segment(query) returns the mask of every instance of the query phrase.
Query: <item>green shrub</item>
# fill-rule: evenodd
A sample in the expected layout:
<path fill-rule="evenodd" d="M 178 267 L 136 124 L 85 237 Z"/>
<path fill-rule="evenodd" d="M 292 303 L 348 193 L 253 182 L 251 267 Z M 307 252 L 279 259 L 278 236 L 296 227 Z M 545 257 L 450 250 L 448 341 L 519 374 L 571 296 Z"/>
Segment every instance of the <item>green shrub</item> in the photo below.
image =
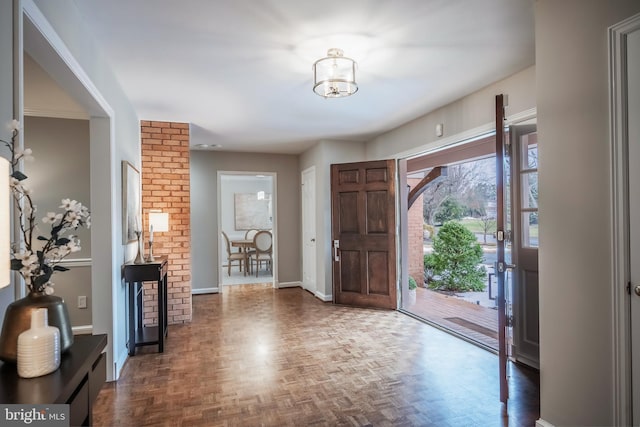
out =
<path fill-rule="evenodd" d="M 476 239 L 475 235 L 464 226 L 456 222 L 447 222 L 440 229 L 433 242 L 434 251 L 428 261 L 425 256 L 425 270 L 428 262 L 433 266 L 434 278 L 428 285 L 431 289 L 459 292 L 476 291 L 484 291 L 485 285 L 486 269 L 481 265 L 483 257 L 482 249 Z"/>
<path fill-rule="evenodd" d="M 425 282 L 429 283 L 433 281 L 435 274 L 435 263 L 433 254 L 426 254 L 423 259 L 424 267 L 424 272 Z"/>
<path fill-rule="evenodd" d="M 409 281 L 408 286 L 409 290 L 414 290 L 417 288 L 417 284 L 415 280 L 412 276 L 409 276 Z"/>

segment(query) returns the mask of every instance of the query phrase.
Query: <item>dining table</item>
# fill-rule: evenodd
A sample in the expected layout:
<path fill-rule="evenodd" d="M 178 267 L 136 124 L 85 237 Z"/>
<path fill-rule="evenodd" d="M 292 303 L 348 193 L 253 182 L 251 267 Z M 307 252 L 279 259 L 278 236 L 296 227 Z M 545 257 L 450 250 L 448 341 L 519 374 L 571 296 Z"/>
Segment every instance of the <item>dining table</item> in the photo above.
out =
<path fill-rule="evenodd" d="M 250 266 L 249 261 L 249 255 L 250 249 L 255 247 L 254 244 L 253 239 L 236 239 L 230 241 L 231 246 L 240 248 L 241 252 L 244 253 L 245 259 L 245 264 L 244 275 L 246 276 Z"/>

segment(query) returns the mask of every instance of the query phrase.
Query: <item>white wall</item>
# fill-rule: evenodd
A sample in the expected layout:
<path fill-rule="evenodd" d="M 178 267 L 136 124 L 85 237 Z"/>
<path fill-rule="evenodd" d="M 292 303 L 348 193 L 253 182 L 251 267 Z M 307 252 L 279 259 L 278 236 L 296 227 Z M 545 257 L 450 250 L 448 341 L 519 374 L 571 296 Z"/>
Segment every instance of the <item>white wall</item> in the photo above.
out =
<path fill-rule="evenodd" d="M 255 194 L 259 191 L 263 191 L 267 194 L 271 194 L 273 190 L 272 187 L 272 180 L 270 176 L 263 178 L 258 178 L 254 176 L 240 175 L 222 175 L 220 202 L 222 230 L 226 232 L 230 239 L 240 239 L 245 237 L 246 230 L 236 230 L 235 225 L 235 194 L 251 193 Z M 223 245 L 220 249 L 224 249 Z"/>
<path fill-rule="evenodd" d="M 540 144 L 539 180 L 540 250 L 540 353 L 541 375 L 541 418 L 555 425 L 613 425 L 612 309 L 610 227 L 610 163 L 609 148 L 607 27 L 640 11 L 640 2 L 633 0 L 586 1 L 578 0 L 538 0 L 536 4 L 536 37 L 538 128 Z"/>

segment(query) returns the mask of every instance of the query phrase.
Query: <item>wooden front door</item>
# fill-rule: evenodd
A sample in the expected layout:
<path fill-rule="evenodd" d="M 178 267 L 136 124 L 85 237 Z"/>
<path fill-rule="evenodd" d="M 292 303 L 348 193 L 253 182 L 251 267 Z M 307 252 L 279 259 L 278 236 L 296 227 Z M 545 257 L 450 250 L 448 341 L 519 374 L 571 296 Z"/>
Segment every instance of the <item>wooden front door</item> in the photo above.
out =
<path fill-rule="evenodd" d="M 331 165 L 332 212 L 333 296 L 334 303 L 366 307 L 397 309 L 396 274 L 396 238 L 395 181 L 396 169 L 394 160 L 375 161 Z"/>

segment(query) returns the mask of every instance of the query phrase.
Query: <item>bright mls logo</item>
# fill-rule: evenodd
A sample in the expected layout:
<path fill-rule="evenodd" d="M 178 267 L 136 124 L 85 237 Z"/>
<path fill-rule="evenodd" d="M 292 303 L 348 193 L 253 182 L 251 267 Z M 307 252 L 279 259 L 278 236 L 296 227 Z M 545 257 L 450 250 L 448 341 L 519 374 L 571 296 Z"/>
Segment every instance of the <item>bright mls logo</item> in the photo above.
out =
<path fill-rule="evenodd" d="M 11 405 L 0 405 L 0 425 L 9 427 L 12 426 L 26 426 L 69 427 L 69 405 L 62 404 L 42 405 L 27 405 L 13 404 Z"/>

